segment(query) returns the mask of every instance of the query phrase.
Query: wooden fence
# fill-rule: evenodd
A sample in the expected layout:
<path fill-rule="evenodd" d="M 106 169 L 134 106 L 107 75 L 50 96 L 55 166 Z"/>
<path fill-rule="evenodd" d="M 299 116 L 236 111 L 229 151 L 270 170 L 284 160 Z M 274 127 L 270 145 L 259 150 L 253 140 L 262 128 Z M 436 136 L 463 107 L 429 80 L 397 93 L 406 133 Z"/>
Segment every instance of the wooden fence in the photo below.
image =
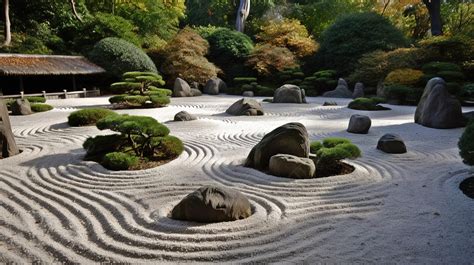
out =
<path fill-rule="evenodd" d="M 0 98 L 6 99 L 13 98 L 13 99 L 34 96 L 38 96 L 43 97 L 47 99 L 57 99 L 76 98 L 95 97 L 100 96 L 100 89 L 88 90 L 84 88 L 82 91 L 74 91 L 68 92 L 67 90 L 63 90 L 63 92 L 46 93 L 46 91 L 42 91 L 42 93 L 29 94 L 25 94 L 21 91 L 20 94 L 14 95 L 0 95 Z"/>

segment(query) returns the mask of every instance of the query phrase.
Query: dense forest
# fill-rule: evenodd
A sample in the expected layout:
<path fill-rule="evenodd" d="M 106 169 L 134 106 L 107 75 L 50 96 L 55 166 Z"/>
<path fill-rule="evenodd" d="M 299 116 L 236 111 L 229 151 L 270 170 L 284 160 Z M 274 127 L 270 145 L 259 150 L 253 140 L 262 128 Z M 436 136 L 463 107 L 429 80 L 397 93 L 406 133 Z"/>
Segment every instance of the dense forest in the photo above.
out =
<path fill-rule="evenodd" d="M 417 87 L 434 72 L 450 72 L 445 76 L 455 93 L 474 93 L 466 72 L 473 71 L 474 5 L 468 1 L 455 0 L 441 1 L 399 0 L 262 0 L 248 1 L 226 0 L 43 0 L 30 1 L 24 0 L 8 1 L 4 0 L 3 33 L 5 37 L 1 52 L 11 53 L 83 55 L 102 66 L 113 76 L 119 78 L 121 73 L 132 70 L 159 71 L 168 81 L 180 76 L 188 81 L 202 84 L 212 76 L 218 76 L 231 83 L 236 78 L 258 79 L 258 85 L 252 85 L 256 93 L 264 94 L 274 86 L 289 81 L 304 86 L 309 94 L 317 94 L 334 85 L 335 77 L 344 76 L 351 82 L 362 81 L 367 86 L 375 89 L 380 82 L 387 82 L 394 86 L 395 95 L 403 94 L 403 87 Z M 111 57 L 127 56 L 126 63 L 111 63 Z M 438 65 L 433 66 L 433 61 L 453 64 L 446 69 Z M 244 16 L 245 27 L 239 26 L 239 16 Z M 242 90 L 238 87 L 227 92 L 239 94 Z"/>

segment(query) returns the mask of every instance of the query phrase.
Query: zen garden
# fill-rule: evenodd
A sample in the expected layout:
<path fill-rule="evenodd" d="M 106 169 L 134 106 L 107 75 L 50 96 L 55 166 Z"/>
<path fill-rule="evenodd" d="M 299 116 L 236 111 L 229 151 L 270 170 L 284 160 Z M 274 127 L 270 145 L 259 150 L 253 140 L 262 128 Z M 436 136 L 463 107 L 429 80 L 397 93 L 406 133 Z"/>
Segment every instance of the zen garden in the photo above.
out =
<path fill-rule="evenodd" d="M 0 27 L 0 138 L 0 264 L 156 264 L 167 263 L 400 264 L 474 264 L 474 2 L 468 0 L 22 0 L 3 0 Z"/>

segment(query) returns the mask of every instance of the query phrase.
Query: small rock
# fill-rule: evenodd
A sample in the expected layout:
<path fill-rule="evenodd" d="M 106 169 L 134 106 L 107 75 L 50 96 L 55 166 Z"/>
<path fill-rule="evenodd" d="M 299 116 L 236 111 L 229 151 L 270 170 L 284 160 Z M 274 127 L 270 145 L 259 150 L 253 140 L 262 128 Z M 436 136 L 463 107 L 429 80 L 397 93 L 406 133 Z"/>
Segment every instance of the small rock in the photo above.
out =
<path fill-rule="evenodd" d="M 203 90 L 203 93 L 211 95 L 217 95 L 221 92 L 226 90 L 227 88 L 227 86 L 225 82 L 219 78 L 218 77 L 214 77 L 207 82 Z"/>
<path fill-rule="evenodd" d="M 355 114 L 351 116 L 348 127 L 347 132 L 359 134 L 367 134 L 371 126 L 371 120 L 368 116 L 356 114 Z"/>
<path fill-rule="evenodd" d="M 337 106 L 338 104 L 337 103 L 333 101 L 328 101 L 330 102 L 326 101 L 325 101 L 322 106 Z"/>
<path fill-rule="evenodd" d="M 257 116 L 264 115 L 263 109 L 260 103 L 253 99 L 243 98 L 242 98 L 230 106 L 226 111 L 226 113 L 231 115 L 238 116 L 244 115 L 251 116 Z"/>
<path fill-rule="evenodd" d="M 198 89 L 191 89 L 191 96 L 201 96 L 202 94 L 202 92 Z"/>
<path fill-rule="evenodd" d="M 362 97 L 364 97 L 364 87 L 363 83 L 359 82 L 357 83 L 356 83 L 354 88 L 353 97 L 354 99 Z"/>
<path fill-rule="evenodd" d="M 314 163 L 312 159 L 306 158 L 301 158 L 296 156 L 285 154 L 277 154 L 270 158 L 269 168 L 270 174 L 281 177 L 293 178 L 298 179 L 306 179 L 311 178 L 314 176 L 316 168 Z"/>
<path fill-rule="evenodd" d="M 189 121 L 196 120 L 197 118 L 196 116 L 185 111 L 179 111 L 174 117 L 174 121 Z"/>
<path fill-rule="evenodd" d="M 254 92 L 252 91 L 244 91 L 242 95 L 242 96 L 247 97 L 254 97 Z"/>
<path fill-rule="evenodd" d="M 276 90 L 275 90 L 273 99 L 273 103 L 306 103 L 305 94 L 304 90 L 300 89 L 299 87 L 295 85 L 291 85 L 287 84 L 282 86 Z"/>
<path fill-rule="evenodd" d="M 347 82 L 343 79 L 341 77 L 338 81 L 338 85 L 337 86 L 334 90 L 326 92 L 322 95 L 323 97 L 342 98 L 352 98 L 353 96 L 352 92 L 349 90 Z"/>
<path fill-rule="evenodd" d="M 180 78 L 176 78 L 173 89 L 173 96 L 176 97 L 189 97 L 193 96 L 192 91 L 191 93 L 191 88 L 188 83 L 184 80 Z"/>
<path fill-rule="evenodd" d="M 399 135 L 395 134 L 386 134 L 380 138 L 377 145 L 377 149 L 387 153 L 397 154 L 406 153 L 407 151 L 405 144 L 403 140 Z"/>
<path fill-rule="evenodd" d="M 204 186 L 188 195 L 177 205 L 172 209 L 171 218 L 178 220 L 192 221 L 206 223 L 233 221 L 247 218 L 252 214 L 250 201 L 241 193 L 231 189 L 220 186 L 208 185 L 210 186 Z"/>

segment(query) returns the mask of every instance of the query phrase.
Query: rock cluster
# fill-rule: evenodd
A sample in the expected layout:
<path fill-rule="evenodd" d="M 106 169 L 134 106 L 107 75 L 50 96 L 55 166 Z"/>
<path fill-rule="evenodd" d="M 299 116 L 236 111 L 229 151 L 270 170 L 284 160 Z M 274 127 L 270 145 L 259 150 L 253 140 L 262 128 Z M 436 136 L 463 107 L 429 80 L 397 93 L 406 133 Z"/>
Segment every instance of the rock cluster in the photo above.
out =
<path fill-rule="evenodd" d="M 202 95 L 202 93 L 199 89 L 191 88 L 189 84 L 184 80 L 178 77 L 175 81 L 173 89 L 173 96 L 176 97 L 189 97 L 198 96 Z"/>
<path fill-rule="evenodd" d="M 215 77 L 207 81 L 202 93 L 212 95 L 217 95 L 221 92 L 225 91 L 227 88 L 227 86 L 225 82 L 219 78 L 217 77 Z"/>

